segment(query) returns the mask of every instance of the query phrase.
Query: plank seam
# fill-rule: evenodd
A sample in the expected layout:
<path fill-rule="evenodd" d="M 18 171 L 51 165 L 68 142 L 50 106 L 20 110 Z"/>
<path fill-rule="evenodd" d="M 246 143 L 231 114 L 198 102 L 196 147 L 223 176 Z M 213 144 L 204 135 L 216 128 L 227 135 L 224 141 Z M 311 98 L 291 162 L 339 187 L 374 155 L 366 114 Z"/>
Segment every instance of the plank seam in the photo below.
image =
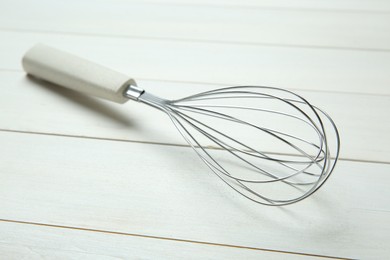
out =
<path fill-rule="evenodd" d="M 186 3 L 172 2 L 164 3 L 149 1 L 132 1 L 133 3 L 138 4 L 144 4 L 166 6 L 176 6 L 183 7 L 181 6 L 190 7 L 205 7 L 227 9 L 248 9 L 252 10 L 254 9 L 259 10 L 282 11 L 310 12 L 318 12 L 351 13 L 357 13 L 380 14 L 389 14 L 390 11 L 386 10 L 372 10 L 354 9 L 338 8 L 340 9 L 334 8 L 315 8 L 307 7 L 309 8 L 301 7 L 283 7 L 277 6 L 279 7 L 252 5 L 250 4 L 246 5 L 228 4 L 230 5 L 216 4 L 207 4 L 203 3 L 199 4 L 193 3 Z"/>
<path fill-rule="evenodd" d="M 269 252 L 295 255 L 317 257 L 321 258 L 338 259 L 352 259 L 339 257 L 314 254 L 280 250 L 263 248 L 227 244 L 211 242 L 186 239 L 174 238 L 157 236 L 140 234 L 124 232 L 107 230 L 88 228 L 80 227 L 76 227 L 61 225 L 33 222 L 17 220 L 4 219 L 0 219 L 1 222 L 5 222 L 30 225 L 57 228 L 75 230 L 91 232 L 95 232 L 108 234 L 128 236 L 138 237 L 150 239 L 154 239 L 171 241 L 189 243 L 205 245 L 214 246 L 218 246 L 241 249 L 262 251 Z"/>
<path fill-rule="evenodd" d="M 255 42 L 247 42 L 231 41 L 213 40 L 184 38 L 162 37 L 149 37 L 145 36 L 125 35 L 115 34 L 93 33 L 81 33 L 75 32 L 57 31 L 39 30 L 35 30 L 15 28 L 8 28 L 0 27 L 0 31 L 6 32 L 25 33 L 38 33 L 45 34 L 68 35 L 88 37 L 112 38 L 116 38 L 135 39 L 153 41 L 164 41 L 192 43 L 203 43 L 225 45 L 257 46 L 280 48 L 290 48 L 313 49 L 333 50 L 342 51 L 354 51 L 377 52 L 390 52 L 390 49 L 374 48 L 345 47 L 334 46 L 318 45 L 308 45 L 290 44 Z"/>

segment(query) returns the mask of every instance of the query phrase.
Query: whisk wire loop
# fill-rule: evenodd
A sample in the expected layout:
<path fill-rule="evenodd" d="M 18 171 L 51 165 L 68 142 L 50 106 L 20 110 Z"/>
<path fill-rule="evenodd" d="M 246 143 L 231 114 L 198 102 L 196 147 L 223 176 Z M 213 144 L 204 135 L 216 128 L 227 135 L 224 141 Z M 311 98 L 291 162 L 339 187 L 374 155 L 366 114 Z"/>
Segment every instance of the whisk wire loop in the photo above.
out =
<path fill-rule="evenodd" d="M 139 97 L 138 101 L 154 107 L 166 113 L 182 136 L 208 167 L 222 180 L 234 190 L 243 196 L 257 203 L 268 205 L 285 205 L 297 202 L 309 196 L 319 189 L 328 178 L 333 170 L 338 157 L 340 144 L 338 131 L 331 117 L 320 109 L 312 105 L 300 96 L 290 91 L 273 87 L 259 86 L 237 86 L 207 91 L 176 100 L 168 100 L 160 98 L 146 92 Z M 263 148 L 254 147 L 259 143 L 248 136 L 259 136 L 260 146 L 264 143 L 290 147 L 288 152 L 274 151 L 265 152 Z M 332 157 L 328 138 L 325 129 L 324 119 L 328 129 L 332 133 L 333 143 Z M 276 116 L 281 120 L 286 121 L 286 125 L 279 126 L 279 120 L 272 119 L 265 123 L 265 118 L 271 115 Z M 296 131 L 310 132 L 310 138 L 306 139 L 295 134 Z M 245 120 L 235 114 L 244 111 Z M 245 132 L 255 132 L 259 135 L 250 135 Z M 289 191 L 284 193 L 287 186 Z"/>

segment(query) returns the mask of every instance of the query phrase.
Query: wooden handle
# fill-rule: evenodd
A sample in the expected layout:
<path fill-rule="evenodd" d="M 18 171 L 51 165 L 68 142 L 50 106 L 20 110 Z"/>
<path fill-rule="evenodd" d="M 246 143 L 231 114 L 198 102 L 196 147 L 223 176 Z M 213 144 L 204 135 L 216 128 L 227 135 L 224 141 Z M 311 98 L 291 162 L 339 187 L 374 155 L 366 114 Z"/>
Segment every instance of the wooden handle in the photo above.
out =
<path fill-rule="evenodd" d="M 42 44 L 37 44 L 28 51 L 23 57 L 22 64 L 25 71 L 29 74 L 67 88 L 119 103 L 124 103 L 129 99 L 122 95 L 124 91 L 129 85 L 136 85 L 135 81 L 128 76 L 92 62 L 62 51 L 53 48 Z"/>

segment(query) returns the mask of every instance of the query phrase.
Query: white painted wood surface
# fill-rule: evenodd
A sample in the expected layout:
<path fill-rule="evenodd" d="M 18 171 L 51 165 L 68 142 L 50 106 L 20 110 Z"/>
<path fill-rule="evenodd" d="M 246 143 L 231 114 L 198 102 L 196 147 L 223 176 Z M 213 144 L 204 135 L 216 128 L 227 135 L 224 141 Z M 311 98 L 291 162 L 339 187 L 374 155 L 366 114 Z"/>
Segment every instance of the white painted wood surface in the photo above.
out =
<path fill-rule="evenodd" d="M 316 256 L 368 259 L 386 259 L 390 253 L 390 153 L 389 149 L 390 73 L 390 3 L 382 0 L 337 1 L 199 0 L 161 0 L 37 1 L 3 0 L 0 4 L 0 259 L 109 259 L 113 258 L 178 259 L 279 259 L 312 258 Z M 184 144 L 167 118 L 159 112 L 131 102 L 122 106 L 83 96 L 28 79 L 21 69 L 20 60 L 25 51 L 37 42 L 43 42 L 88 58 L 129 74 L 148 90 L 162 96 L 175 98 L 222 85 L 262 84 L 288 88 L 296 91 L 331 114 L 340 128 L 342 140 L 341 160 L 329 182 L 316 195 L 300 203 L 282 208 L 258 206 L 240 197 L 230 190 L 209 171 L 189 148 L 178 146 Z"/>
<path fill-rule="evenodd" d="M 319 192 L 303 202 L 286 207 L 261 207 L 238 195 L 212 174 L 190 148 L 112 141 L 98 141 L 88 139 L 0 132 L 0 139 L 2 146 L 0 157 L 8 164 L 1 165 L 0 194 L 2 201 L 0 215 L 5 219 L 121 232 L 153 236 L 293 252 L 301 252 L 328 256 L 351 257 L 359 256 L 365 258 L 375 254 L 380 256 L 388 253 L 387 242 L 390 238 L 390 230 L 388 197 L 384 196 L 390 189 L 390 165 L 341 161 L 336 172 Z M 365 247 L 357 248 L 355 243 L 363 243 Z"/>
<path fill-rule="evenodd" d="M 176 39 L 177 40 L 193 40 L 211 42 L 243 43 L 250 44 L 257 43 L 269 45 L 341 48 L 345 48 L 390 50 L 390 23 L 388 23 L 390 13 L 354 12 L 337 12 L 329 13 L 329 10 L 316 10 L 240 8 L 216 8 L 212 5 L 165 5 L 118 0 L 114 1 L 104 0 L 94 1 L 92 7 L 90 2 L 73 0 L 65 2 L 48 0 L 41 0 L 39 5 L 35 2 L 19 0 L 3 0 L 0 5 L 0 21 L 1 27 L 19 30 L 31 30 L 47 32 L 61 32 L 94 35 Z M 46 19 L 52 19 L 49 24 Z"/>

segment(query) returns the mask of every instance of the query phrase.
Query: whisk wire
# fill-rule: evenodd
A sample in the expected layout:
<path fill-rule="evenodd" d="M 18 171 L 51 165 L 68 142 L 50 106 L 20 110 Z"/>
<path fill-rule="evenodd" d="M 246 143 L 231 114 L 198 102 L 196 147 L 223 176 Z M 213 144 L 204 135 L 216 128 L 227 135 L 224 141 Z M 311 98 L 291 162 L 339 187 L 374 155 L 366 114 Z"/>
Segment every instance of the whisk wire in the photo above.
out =
<path fill-rule="evenodd" d="M 166 100 L 145 92 L 139 97 L 139 101 L 159 109 L 167 114 L 179 132 L 206 165 L 222 180 L 230 187 L 243 196 L 257 203 L 268 205 L 285 205 L 294 203 L 307 197 L 319 189 L 328 178 L 333 170 L 339 154 L 339 133 L 332 119 L 322 110 L 312 105 L 295 93 L 277 88 L 260 86 L 243 86 L 241 87 L 231 87 L 208 91 L 175 100 Z M 245 127 L 245 130 L 260 131 L 273 142 L 277 141 L 291 148 L 290 154 L 262 152 L 251 144 L 241 141 L 230 134 L 224 133 L 227 129 L 220 125 L 221 131 L 208 122 L 203 122 L 201 118 L 212 118 L 238 126 Z M 230 114 L 225 111 L 243 111 L 257 113 L 254 119 L 258 119 L 257 116 L 271 114 L 302 123 L 310 129 L 317 137 L 317 141 L 308 140 L 293 134 L 242 119 Z M 247 185 L 262 184 L 277 184 L 277 182 L 288 186 L 300 194 L 287 198 L 280 198 L 272 194 L 278 192 L 278 188 L 273 188 L 268 196 L 262 189 L 258 190 Z M 203 102 L 235 101 L 240 102 L 258 99 L 258 98 L 273 102 L 277 105 L 289 108 L 288 112 L 269 108 L 229 104 L 208 104 Z M 231 166 L 242 165 L 238 174 L 246 168 L 246 174 L 263 176 L 264 179 L 245 176 L 241 177 L 235 175 L 222 164 L 225 160 L 216 158 L 222 154 L 234 162 Z M 335 157 L 331 158 L 330 150 L 324 124 L 320 114 L 325 118 L 333 131 L 333 137 L 335 141 Z M 272 91 L 292 96 L 288 97 L 263 92 Z M 201 136 L 212 143 L 200 143 Z M 308 152 L 302 145 L 306 145 L 316 152 Z M 304 165 L 299 168 L 293 165 Z M 299 180 L 302 176 L 307 179 Z M 301 189 L 307 185 L 308 189 Z M 314 165 L 318 170 L 314 171 Z M 254 160 L 259 160 L 255 164 Z"/>

